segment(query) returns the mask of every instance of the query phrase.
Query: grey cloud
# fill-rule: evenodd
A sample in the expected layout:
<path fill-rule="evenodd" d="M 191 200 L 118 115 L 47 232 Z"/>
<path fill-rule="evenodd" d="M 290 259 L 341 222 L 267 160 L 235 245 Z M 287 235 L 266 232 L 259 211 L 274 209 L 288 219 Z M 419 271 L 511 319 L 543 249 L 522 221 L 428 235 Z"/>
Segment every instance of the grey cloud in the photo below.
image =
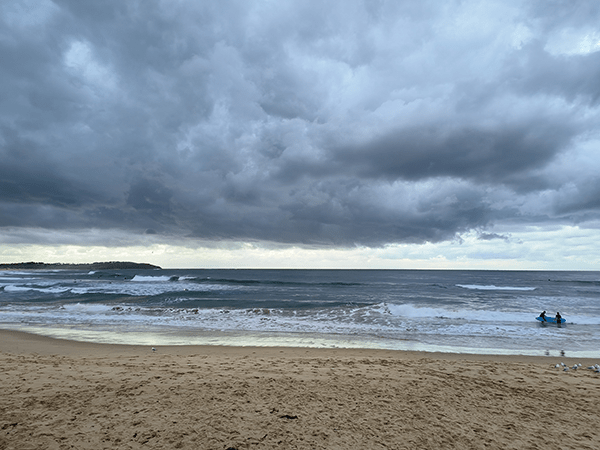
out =
<path fill-rule="evenodd" d="M 578 223 L 584 218 L 597 220 L 600 216 L 600 180 L 598 178 L 591 180 L 587 180 L 575 189 L 573 188 L 565 193 L 563 198 L 555 203 L 556 211 L 557 215 L 573 215 L 578 217 Z"/>
<path fill-rule="evenodd" d="M 533 0 L 527 4 L 527 11 L 531 16 L 542 23 L 546 32 L 567 27 L 577 27 L 586 24 L 592 24 L 597 26 L 597 19 L 600 15 L 600 6 L 597 2 L 584 0 L 575 0 L 567 2 L 560 0 Z"/>
<path fill-rule="evenodd" d="M 600 58 L 597 52 L 588 54 L 560 55 L 551 55 L 544 48 L 544 43 L 540 41 L 534 41 L 523 48 L 522 55 L 515 55 L 507 61 L 505 75 L 511 82 L 513 89 L 518 91 L 520 95 L 555 95 L 563 98 L 568 102 L 579 102 L 592 106 L 596 105 L 600 97 Z"/>
<path fill-rule="evenodd" d="M 444 131 L 438 124 L 416 129 L 404 129 L 372 141 L 356 149 L 340 149 L 334 160 L 343 160 L 344 164 L 356 166 L 357 175 L 362 176 L 414 180 L 444 176 L 454 177 L 489 183 L 524 184 L 523 179 L 529 170 L 545 165 L 560 151 L 565 147 L 573 133 L 565 124 L 557 120 L 538 123 L 512 124 L 492 129 L 473 128 L 468 123 L 456 130 Z"/>
<path fill-rule="evenodd" d="M 171 200 L 172 194 L 169 189 L 154 181 L 145 179 L 136 182 L 132 184 L 128 193 L 126 204 L 137 210 L 147 212 L 151 214 L 163 214 L 171 211 Z"/>
<path fill-rule="evenodd" d="M 494 240 L 502 240 L 507 241 L 509 240 L 509 236 L 499 234 L 495 233 L 490 233 L 482 232 L 478 235 L 478 239 L 481 240 L 487 241 Z"/>
<path fill-rule="evenodd" d="M 71 0 L 29 2 L 24 0 L 0 7 L 0 226 L 79 230 L 94 228 L 169 237 L 188 236 L 209 239 L 257 240 L 320 245 L 383 245 L 389 242 L 420 242 L 453 239 L 457 233 L 484 229 L 508 221 L 526 223 L 579 223 L 597 218 L 600 207 L 594 200 L 597 190 L 583 186 L 583 180 L 554 176 L 556 160 L 598 138 L 599 51 L 569 55 L 550 52 L 548 44 L 565 30 L 596 26 L 599 12 L 592 2 L 580 1 L 572 11 L 561 3 L 491 2 L 488 10 L 477 9 L 472 2 L 450 2 L 442 11 L 437 2 L 278 2 L 244 1 L 160 3 L 143 1 L 90 3 Z M 577 199 L 563 194 L 573 184 Z"/>
<path fill-rule="evenodd" d="M 357 242 L 356 236 L 362 236 L 360 243 L 375 246 L 388 242 L 414 242 L 418 243 L 426 241 L 436 242 L 454 237 L 456 233 L 467 231 L 470 227 L 485 226 L 490 222 L 491 217 L 484 200 L 479 193 L 469 189 L 455 187 L 452 192 L 423 193 L 415 203 L 409 207 L 403 206 L 401 201 L 386 206 L 386 201 L 372 196 L 378 194 L 358 187 L 350 196 L 346 186 L 323 186 L 313 197 L 286 205 L 285 209 L 292 214 L 293 221 L 314 229 L 314 237 L 329 232 L 328 240 L 336 244 L 351 245 Z"/>

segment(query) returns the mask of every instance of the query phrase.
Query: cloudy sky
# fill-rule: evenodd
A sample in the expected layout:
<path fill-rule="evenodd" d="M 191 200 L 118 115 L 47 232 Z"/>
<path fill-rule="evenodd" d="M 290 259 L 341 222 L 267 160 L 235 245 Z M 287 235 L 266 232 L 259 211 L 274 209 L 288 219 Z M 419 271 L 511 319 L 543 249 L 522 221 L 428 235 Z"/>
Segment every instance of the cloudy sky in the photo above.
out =
<path fill-rule="evenodd" d="M 321 0 L 155 0 L 13 0 L 0 3 L 0 261 L 61 261 L 136 260 L 172 267 L 299 267 L 565 269 L 600 269 L 600 3 L 595 0 L 483 1 Z"/>

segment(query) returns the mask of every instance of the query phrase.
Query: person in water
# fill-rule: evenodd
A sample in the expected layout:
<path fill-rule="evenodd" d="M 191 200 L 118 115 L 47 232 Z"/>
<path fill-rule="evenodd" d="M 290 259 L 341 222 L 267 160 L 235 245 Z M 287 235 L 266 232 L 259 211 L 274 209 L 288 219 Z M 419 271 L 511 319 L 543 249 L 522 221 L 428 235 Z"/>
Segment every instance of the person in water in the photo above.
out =
<path fill-rule="evenodd" d="M 544 322 L 546 322 L 546 317 L 545 315 L 546 311 L 543 311 L 540 315 L 539 317 L 543 319 Z"/>
<path fill-rule="evenodd" d="M 559 312 L 557 312 L 556 315 L 556 323 L 559 324 L 561 323 L 561 320 L 562 318 Z"/>

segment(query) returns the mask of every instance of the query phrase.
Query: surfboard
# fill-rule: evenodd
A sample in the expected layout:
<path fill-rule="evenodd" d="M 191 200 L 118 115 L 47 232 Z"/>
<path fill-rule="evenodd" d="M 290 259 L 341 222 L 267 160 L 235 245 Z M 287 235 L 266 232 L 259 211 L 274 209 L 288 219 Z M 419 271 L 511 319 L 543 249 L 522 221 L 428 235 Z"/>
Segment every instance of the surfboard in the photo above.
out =
<path fill-rule="evenodd" d="M 551 323 L 555 324 L 557 323 L 556 318 L 547 316 L 545 321 L 540 317 L 539 316 L 535 319 L 541 322 Z M 561 324 L 566 322 L 566 319 L 562 318 L 561 317 L 560 322 Z"/>

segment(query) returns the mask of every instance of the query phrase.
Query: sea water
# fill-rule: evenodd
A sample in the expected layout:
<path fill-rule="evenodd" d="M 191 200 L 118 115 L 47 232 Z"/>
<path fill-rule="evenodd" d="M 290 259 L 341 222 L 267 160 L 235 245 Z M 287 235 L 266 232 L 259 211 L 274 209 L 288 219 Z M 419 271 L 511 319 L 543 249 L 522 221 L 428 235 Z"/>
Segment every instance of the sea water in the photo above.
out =
<path fill-rule="evenodd" d="M 94 342 L 138 344 L 157 346 L 190 344 L 367 348 L 496 354 L 560 355 L 596 358 L 600 355 L 600 272 L 356 270 L 145 270 L 91 271 L 62 270 L 0 271 L 0 328 L 20 330 L 49 336 Z M 543 309 L 552 317 L 558 310 L 568 323 L 561 326 L 540 323 L 535 319 Z"/>

